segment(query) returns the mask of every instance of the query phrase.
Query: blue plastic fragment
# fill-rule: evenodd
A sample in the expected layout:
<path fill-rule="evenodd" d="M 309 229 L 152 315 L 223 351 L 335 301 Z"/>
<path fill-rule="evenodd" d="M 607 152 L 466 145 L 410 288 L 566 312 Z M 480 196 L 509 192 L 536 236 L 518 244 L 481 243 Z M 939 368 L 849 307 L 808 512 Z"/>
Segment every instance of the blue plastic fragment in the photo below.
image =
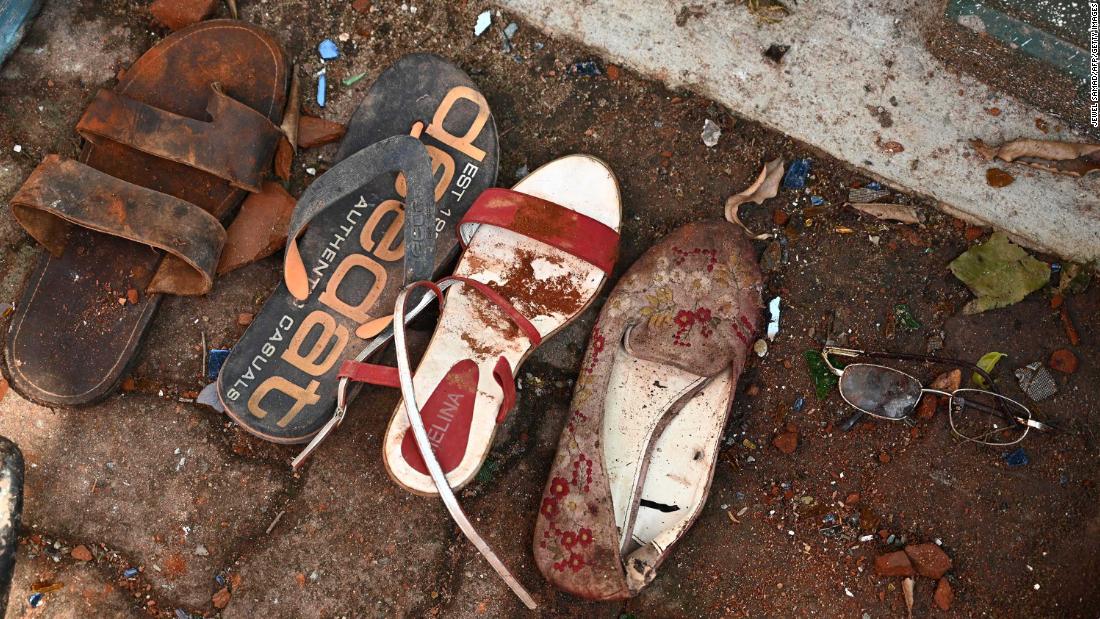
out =
<path fill-rule="evenodd" d="M 1011 467 L 1017 467 L 1027 465 L 1030 461 L 1028 456 L 1022 447 L 1020 447 L 1004 455 L 1005 462 Z"/>
<path fill-rule="evenodd" d="M 574 76 L 590 77 L 602 75 L 602 72 L 598 64 L 594 61 L 580 61 L 573 64 L 567 68 L 567 73 Z"/>
<path fill-rule="evenodd" d="M 176 619 L 191 619 L 191 615 L 186 611 L 177 607 L 174 612 Z"/>
<path fill-rule="evenodd" d="M 139 571 L 137 568 L 129 568 L 124 571 L 123 576 L 128 579 L 133 579 L 138 575 Z"/>
<path fill-rule="evenodd" d="M 882 190 L 882 185 L 876 181 L 872 181 L 867 183 L 865 187 L 869 189 L 876 190 Z"/>
<path fill-rule="evenodd" d="M 318 49 L 320 55 L 323 60 L 331 60 L 339 57 L 339 51 L 336 43 L 329 39 L 325 39 L 319 44 Z"/>
<path fill-rule="evenodd" d="M 811 204 L 814 206 L 818 206 L 823 205 L 825 201 L 823 197 L 817 196 L 811 196 Z"/>
<path fill-rule="evenodd" d="M 317 103 L 320 107 L 324 107 L 326 102 L 327 81 L 325 73 L 321 73 L 318 77 L 317 94 L 317 98 L 316 96 Z"/>
<path fill-rule="evenodd" d="M 227 349 L 213 349 L 208 351 L 207 364 L 207 380 L 213 380 L 217 379 L 220 370 L 230 351 Z"/>
<path fill-rule="evenodd" d="M 1058 273 L 1062 270 L 1062 266 L 1059 262 L 1054 262 L 1053 264 L 1052 262 L 1050 267 L 1052 273 Z"/>
<path fill-rule="evenodd" d="M 44 593 L 33 593 L 28 599 L 28 604 L 33 608 L 37 608 L 41 603 L 44 597 Z"/>
<path fill-rule="evenodd" d="M 783 187 L 787 189 L 803 189 L 806 185 L 806 180 L 812 166 L 812 161 L 806 157 L 792 161 L 785 174 L 782 183 Z"/>
<path fill-rule="evenodd" d="M 805 404 L 805 398 L 799 394 L 796 398 L 793 404 L 792 408 L 794 412 L 800 412 L 803 408 Z"/>
<path fill-rule="evenodd" d="M 218 573 L 215 577 L 216 582 L 220 585 L 225 586 L 227 581 L 226 580 L 224 576 Z"/>

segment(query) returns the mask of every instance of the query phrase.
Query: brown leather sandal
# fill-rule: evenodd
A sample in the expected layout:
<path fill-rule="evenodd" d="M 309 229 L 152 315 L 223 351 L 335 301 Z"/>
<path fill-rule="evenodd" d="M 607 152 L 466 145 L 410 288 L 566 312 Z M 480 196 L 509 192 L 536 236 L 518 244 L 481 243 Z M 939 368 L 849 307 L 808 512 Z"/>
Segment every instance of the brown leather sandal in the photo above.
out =
<path fill-rule="evenodd" d="M 260 28 L 235 21 L 216 19 L 177 31 L 150 49 L 130 67 L 113 91 L 99 91 L 76 126 L 86 142 L 77 161 L 48 155 L 12 199 L 12 208 L 17 221 L 47 249 L 29 279 L 13 317 L 5 349 L 12 386 L 29 399 L 50 404 L 88 404 L 105 397 L 117 387 L 132 360 L 164 294 L 199 295 L 209 292 L 226 234 L 221 223 L 249 192 L 259 192 L 279 139 L 289 80 L 287 60 L 278 42 Z"/>
<path fill-rule="evenodd" d="M 724 220 L 691 223 L 670 234 L 636 261 L 613 290 L 598 319 L 576 384 L 568 421 L 563 431 L 535 525 L 534 556 L 539 569 L 554 586 L 587 599 L 608 600 L 628 598 L 650 583 L 673 544 L 683 536 L 702 510 L 710 487 L 723 429 L 735 395 L 735 388 L 758 327 L 761 311 L 761 276 L 751 244 L 740 229 Z"/>

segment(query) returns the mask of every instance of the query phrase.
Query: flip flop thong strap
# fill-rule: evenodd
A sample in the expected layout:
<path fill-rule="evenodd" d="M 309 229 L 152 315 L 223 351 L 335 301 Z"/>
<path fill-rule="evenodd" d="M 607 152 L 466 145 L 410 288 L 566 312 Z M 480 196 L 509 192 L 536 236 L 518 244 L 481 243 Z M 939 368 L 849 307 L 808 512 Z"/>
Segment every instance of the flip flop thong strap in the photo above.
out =
<path fill-rule="evenodd" d="M 206 109 L 211 121 L 198 120 L 153 107 L 110 90 L 100 90 L 77 123 L 77 131 L 92 143 L 107 139 L 149 154 L 198 169 L 228 181 L 233 185 L 255 193 L 261 191 L 261 184 L 282 133 L 266 116 L 223 93 L 218 83 L 212 83 Z"/>
<path fill-rule="evenodd" d="M 435 231 L 434 226 L 436 207 L 430 156 L 421 142 L 409 136 L 395 136 L 375 143 L 347 157 L 315 181 L 301 196 L 291 218 L 284 268 L 284 280 L 291 294 L 299 301 L 307 299 L 311 290 L 306 267 L 298 248 L 297 239 L 311 221 L 337 202 L 360 191 L 366 182 L 388 172 L 402 172 L 406 179 L 407 194 L 404 204 L 404 283 L 430 279 L 434 267 Z"/>
<path fill-rule="evenodd" d="M 204 294 L 210 290 L 219 256 L 226 239 L 226 232 L 216 218 L 198 206 L 175 197 L 124 181 L 74 160 L 65 160 L 56 155 L 48 155 L 32 173 L 11 200 L 14 216 L 29 233 L 55 256 L 62 255 L 71 226 L 78 226 L 141 243 L 168 252 L 146 292 L 191 295 Z"/>
<path fill-rule="evenodd" d="M 416 398 L 405 336 L 405 307 L 408 294 L 416 284 L 404 288 L 398 296 L 394 314 L 394 336 L 399 378 L 404 406 L 413 435 L 434 484 L 447 510 L 462 532 L 473 544 L 518 598 L 531 610 L 538 607 L 531 595 L 507 568 L 476 530 L 461 508 L 432 448 Z M 453 284 L 453 280 L 440 283 L 440 289 Z"/>
<path fill-rule="evenodd" d="M 617 231 L 594 219 L 576 211 L 537 197 L 502 188 L 494 188 L 483 191 L 464 216 L 458 226 L 459 240 L 465 248 L 479 225 L 492 225 L 510 230 L 551 246 L 577 257 L 607 273 L 611 271 L 616 261 L 619 238 Z"/>

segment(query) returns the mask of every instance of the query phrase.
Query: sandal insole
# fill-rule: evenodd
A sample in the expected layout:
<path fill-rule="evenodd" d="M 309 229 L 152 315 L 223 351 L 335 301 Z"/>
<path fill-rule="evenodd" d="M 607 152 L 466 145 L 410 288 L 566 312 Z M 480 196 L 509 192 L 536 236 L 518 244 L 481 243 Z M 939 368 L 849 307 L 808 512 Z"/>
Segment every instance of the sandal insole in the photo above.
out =
<path fill-rule="evenodd" d="M 414 375 L 414 387 L 428 431 L 432 430 L 429 418 L 438 415 L 424 404 L 458 360 L 471 359 L 479 366 L 477 396 L 468 428 L 454 422 L 447 424 L 443 434 L 459 432 L 467 436 L 460 463 L 444 470 L 455 489 L 472 480 L 489 452 L 503 394 L 492 373 L 500 356 L 505 357 L 515 372 L 531 350 L 529 341 L 501 309 L 476 290 L 459 284 L 447 289 L 445 306 L 432 338 Z M 479 226 L 455 269 L 455 274 L 486 283 L 510 302 L 546 338 L 560 330 L 589 304 L 607 278 L 602 271 L 581 259 L 507 229 L 485 225 Z M 618 231 L 621 217 L 619 191 L 614 176 L 603 162 L 585 155 L 572 155 L 555 160 L 537 169 L 515 185 L 514 190 L 548 200 L 592 218 Z M 384 460 L 392 478 L 415 493 L 435 494 L 435 486 L 418 457 L 415 463 L 404 458 L 407 450 L 416 449 L 403 404 L 398 404 L 384 440 Z"/>
<path fill-rule="evenodd" d="M 314 219 L 298 242 L 311 284 L 310 298 L 300 303 L 292 297 L 283 283 L 272 293 L 226 361 L 218 378 L 218 392 L 228 414 L 248 431 L 276 443 L 306 443 L 330 418 L 335 406 L 338 373 L 342 360 L 355 358 L 370 342 L 354 335 L 366 315 L 376 319 L 392 314 L 395 297 L 404 284 L 404 229 L 396 175 L 363 170 L 360 191 L 336 202 Z M 488 107 L 468 76 L 449 62 L 431 54 L 413 54 L 404 57 L 380 74 L 353 116 L 340 148 L 340 159 L 386 138 L 410 133 L 416 123 L 422 123 L 419 137 L 432 156 L 438 204 L 436 254 L 437 269 L 451 261 L 458 248 L 455 225 L 479 193 L 495 183 L 497 164 L 497 131 Z M 335 182 L 323 175 L 313 182 Z"/>
<path fill-rule="evenodd" d="M 628 550 L 658 540 L 662 548 L 673 542 L 693 522 L 704 503 L 734 387 L 731 370 L 711 379 L 659 428 L 659 423 L 672 405 L 707 379 L 669 365 L 640 359 L 629 354 L 619 346 L 608 384 L 601 438 L 617 524 L 623 535 L 631 534 Z M 642 483 L 641 502 L 631 531 L 622 530 L 627 520 L 634 489 L 637 483 Z M 640 466 L 650 440 L 656 441 L 651 448 L 645 478 L 640 480 Z"/>
<path fill-rule="evenodd" d="M 161 294 L 144 294 L 164 254 L 145 245 L 117 237 L 73 227 L 63 254 L 55 258 L 46 252 L 27 282 L 13 317 L 5 352 L 13 386 L 30 400 L 65 405 L 90 404 L 110 394 L 117 387 L 128 368 L 161 300 Z M 138 58 L 114 89 L 127 97 L 166 111 L 207 121 L 206 107 L 213 82 L 218 82 L 225 93 L 279 123 L 285 103 L 288 78 L 285 57 L 278 43 L 261 29 L 234 21 L 220 20 L 202 23 L 172 34 Z M 79 158 L 83 163 L 123 180 L 181 198 L 223 219 L 246 194 L 222 179 L 190 167 L 150 155 L 104 139 L 97 145 L 86 143 Z M 130 303 L 127 297 L 129 289 L 137 292 L 137 303 Z"/>

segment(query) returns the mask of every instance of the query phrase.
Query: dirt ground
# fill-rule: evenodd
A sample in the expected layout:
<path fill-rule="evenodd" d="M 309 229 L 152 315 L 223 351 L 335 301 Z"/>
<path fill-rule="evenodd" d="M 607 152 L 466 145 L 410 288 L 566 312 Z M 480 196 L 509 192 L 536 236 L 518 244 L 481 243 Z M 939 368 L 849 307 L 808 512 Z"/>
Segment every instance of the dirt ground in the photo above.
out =
<path fill-rule="evenodd" d="M 766 298 L 782 297 L 782 326 L 766 357 L 752 360 L 742 379 L 707 507 L 646 591 L 626 603 L 589 604 L 551 589 L 533 566 L 530 548 L 536 512 L 595 310 L 543 346 L 520 370 L 520 399 L 477 482 L 459 496 L 472 520 L 538 599 L 542 615 L 586 617 L 790 616 L 905 617 L 900 578 L 874 575 L 874 557 L 911 542 L 938 542 L 953 560 L 954 606 L 945 614 L 932 606 L 933 580 L 917 578 L 913 616 L 1094 617 L 1100 612 L 1100 502 L 1098 496 L 1100 285 L 1064 301 L 1081 341 L 1073 347 L 1046 289 L 1009 308 L 969 317 L 960 312 L 972 294 L 948 272 L 947 263 L 989 232 L 970 229 L 917 196 L 894 195 L 928 216 L 924 227 L 882 223 L 844 207 L 848 188 L 871 180 L 818 151 L 735 116 L 706 100 L 607 66 L 589 51 L 520 24 L 509 52 L 503 51 L 502 30 L 513 18 L 494 13 L 492 29 L 475 39 L 472 26 L 486 2 L 406 3 L 376 0 L 366 15 L 342 1 L 239 0 L 243 18 L 274 31 L 306 76 L 320 68 L 316 45 L 346 32 L 342 58 L 329 64 L 329 106 L 314 106 L 312 80 L 305 80 L 304 112 L 346 122 L 373 77 L 403 53 L 428 50 L 450 58 L 469 73 L 488 98 L 501 134 L 500 186 L 556 156 L 583 151 L 605 159 L 618 174 L 624 201 L 623 246 L 616 276 L 657 239 L 689 220 L 721 216 L 724 197 L 749 185 L 766 159 L 810 157 L 814 168 L 806 191 L 783 190 L 764 205 L 742 208 L 750 228 L 780 234 L 780 261 L 768 259 Z M 178 400 L 206 383 L 200 374 L 202 334 L 212 347 L 231 347 L 242 331 L 237 314 L 256 311 L 279 278 L 277 258 L 229 274 L 206 297 L 166 299 L 133 373 L 134 389 L 90 408 L 50 411 L 10 393 L 0 402 L 0 432 L 21 444 L 28 464 L 23 536 L 8 617 L 202 616 L 209 617 L 523 616 L 527 614 L 434 500 L 406 494 L 390 481 L 382 467 L 380 438 L 398 395 L 387 391 L 363 392 L 338 433 L 298 476 L 287 465 L 295 450 L 256 440 L 211 410 Z M 1012 371 L 1068 346 L 1081 362 L 1076 374 L 1055 374 L 1060 393 L 1031 408 L 1064 431 L 1023 441 L 1029 464 L 1009 467 L 1005 451 L 955 441 L 943 411 L 912 425 L 867 421 L 846 432 L 839 425 L 851 412 L 836 393 L 818 401 L 802 356 L 832 334 L 862 347 L 942 354 L 972 361 L 993 349 L 1008 354 L 995 371 L 1004 393 L 1023 400 Z M 92 95 L 164 34 L 138 2 L 49 2 L 24 44 L 0 73 L 0 197 L 6 201 L 46 153 L 75 156 L 79 143 L 72 127 Z M 15 300 L 38 251 L 5 209 L 0 216 L 0 301 Z M 294 163 L 293 194 L 330 165 L 336 146 L 304 151 Z M 790 423 L 798 430 L 799 446 L 788 456 L 770 443 Z M 707 117 L 723 128 L 718 146 L 707 149 L 699 135 Z M 574 77 L 566 68 L 583 59 L 600 63 L 602 76 Z M 894 317 L 903 302 L 923 326 L 908 332 Z M 211 598 L 224 587 L 231 597 L 222 611 Z M 31 609 L 27 596 L 45 587 L 43 604 Z M 347 88 L 340 79 L 365 72 L 367 77 Z M 90 550 L 90 561 L 71 556 L 79 544 Z M 913 372 L 929 381 L 937 372 L 917 367 Z M 1014 166 L 1013 174 L 1043 174 Z"/>

